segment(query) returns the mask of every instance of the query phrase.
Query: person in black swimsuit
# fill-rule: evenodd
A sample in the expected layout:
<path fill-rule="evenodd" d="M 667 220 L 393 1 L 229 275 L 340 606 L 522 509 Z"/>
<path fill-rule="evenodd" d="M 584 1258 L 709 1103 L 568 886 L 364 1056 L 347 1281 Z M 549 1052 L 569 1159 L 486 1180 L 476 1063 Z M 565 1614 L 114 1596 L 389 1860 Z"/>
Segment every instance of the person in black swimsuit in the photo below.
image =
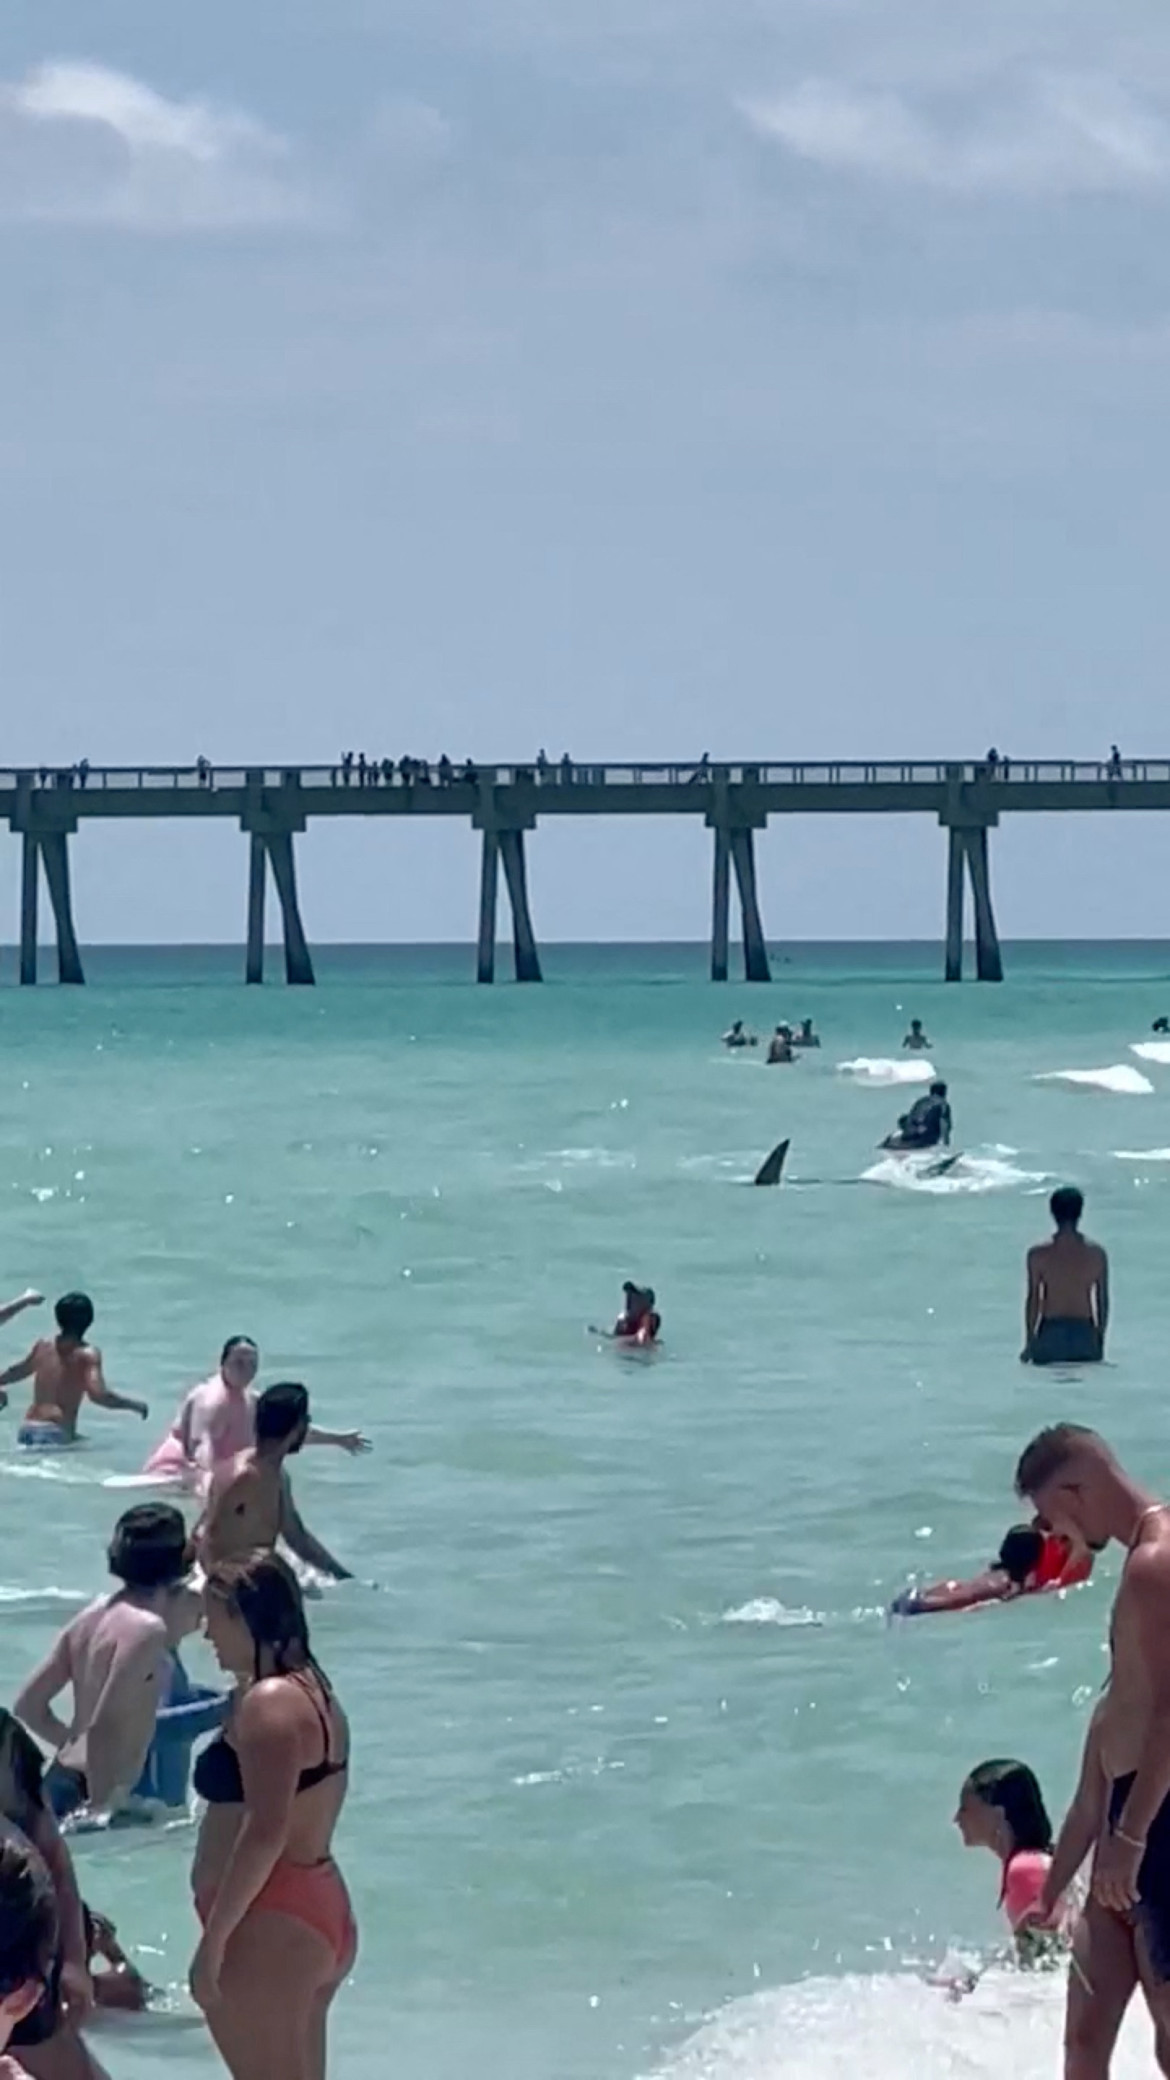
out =
<path fill-rule="evenodd" d="M 262 1552 L 212 1568 L 206 1587 L 207 1632 L 222 1667 L 238 1680 L 237 1702 L 226 1729 L 197 1760 L 194 1787 L 207 1802 L 193 1872 L 194 1903 L 205 1931 L 191 1970 L 191 1987 L 233 2080 L 271 2080 L 284 2073 L 324 2080 L 328 2010 L 356 1955 L 357 1935 L 347 1889 L 331 1854 L 332 1837 L 348 1785 L 349 1739 L 346 1719 L 311 1652 L 302 1595 L 290 1568 L 274 1553 Z"/>

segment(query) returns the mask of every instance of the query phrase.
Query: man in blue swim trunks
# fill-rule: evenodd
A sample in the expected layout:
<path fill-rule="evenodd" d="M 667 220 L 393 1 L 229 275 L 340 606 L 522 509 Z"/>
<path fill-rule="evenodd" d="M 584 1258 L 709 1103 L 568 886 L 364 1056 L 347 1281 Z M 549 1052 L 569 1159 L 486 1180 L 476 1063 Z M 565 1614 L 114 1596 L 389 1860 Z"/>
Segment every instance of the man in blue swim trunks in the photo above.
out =
<path fill-rule="evenodd" d="M 1108 1258 L 1104 1248 L 1080 1234 L 1080 1223 L 1084 1206 L 1083 1194 L 1075 1187 L 1065 1185 L 1052 1194 L 1049 1206 L 1056 1230 L 1052 1239 L 1028 1251 L 1024 1349 L 1020 1360 L 1038 1366 L 1102 1362 L 1110 1307 Z"/>
<path fill-rule="evenodd" d="M 105 1382 L 100 1351 L 85 1340 L 94 1318 L 94 1307 L 86 1294 L 70 1292 L 56 1303 L 57 1336 L 38 1340 L 24 1359 L 0 1374 L 0 1407 L 7 1406 L 7 1387 L 30 1378 L 33 1382 L 31 1404 L 18 1433 L 18 1442 L 33 1448 L 54 1449 L 76 1442 L 78 1413 L 84 1399 L 107 1409 L 136 1413 L 144 1419 L 150 1414 L 147 1403 L 115 1393 Z"/>
<path fill-rule="evenodd" d="M 1125 1555 L 1111 1621 L 1111 1675 L 1086 1739 L 1080 1784 L 1058 1840 L 1041 1901 L 1042 1912 L 1051 1913 L 1090 1854 L 1093 1858 L 1092 1894 L 1076 1936 L 1066 2021 L 1065 2080 L 1105 2080 L 1124 2014 L 1139 1984 L 1154 2022 L 1157 2070 L 1170 2076 L 1170 1508 L 1129 1477 L 1099 1434 L 1069 1422 L 1040 1432 L 1025 1449 L 1017 1467 L 1016 1488 L 1052 1532 L 1075 1539 L 1097 1553 L 1116 1541 Z"/>

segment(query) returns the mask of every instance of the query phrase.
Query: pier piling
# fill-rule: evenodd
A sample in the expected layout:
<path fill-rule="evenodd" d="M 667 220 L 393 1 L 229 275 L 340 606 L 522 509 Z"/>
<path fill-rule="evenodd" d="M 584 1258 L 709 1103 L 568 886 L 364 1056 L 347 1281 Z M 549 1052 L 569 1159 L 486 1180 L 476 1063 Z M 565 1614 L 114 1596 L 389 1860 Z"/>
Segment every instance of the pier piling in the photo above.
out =
<path fill-rule="evenodd" d="M 716 982 L 727 982 L 729 971 L 730 882 L 730 834 L 724 826 L 716 824 L 714 830 L 713 909 L 711 955 L 711 979 Z"/>
<path fill-rule="evenodd" d="M 38 839 L 32 831 L 24 830 L 22 837 L 21 924 L 19 978 L 21 986 L 34 986 L 37 981 L 38 955 L 39 895 L 40 860 Z"/>
<path fill-rule="evenodd" d="M 751 828 L 740 827 L 732 830 L 730 837 L 731 856 L 735 871 L 742 913 L 745 978 L 748 982 L 770 983 L 770 968 L 758 900 L 754 852 L 754 834 Z"/>
<path fill-rule="evenodd" d="M 498 897 L 499 859 L 499 837 L 494 829 L 485 828 L 482 835 L 482 855 L 477 967 L 477 982 L 486 985 L 494 983 Z"/>
<path fill-rule="evenodd" d="M 267 847 L 282 913 L 286 978 L 287 983 L 294 986 L 313 986 L 316 979 L 299 909 L 293 836 L 290 829 L 274 829 L 267 834 Z"/>
<path fill-rule="evenodd" d="M 262 985 L 264 977 L 264 955 L 267 879 L 267 858 L 264 837 L 254 830 L 250 836 L 250 859 L 245 981 L 249 985 Z"/>
<path fill-rule="evenodd" d="M 964 834 L 953 826 L 948 832 L 948 868 L 945 966 L 945 979 L 949 984 L 962 980 L 964 909 L 966 860 Z"/>
<path fill-rule="evenodd" d="M 70 878 L 67 833 L 62 829 L 43 831 L 40 835 L 40 848 L 45 868 L 45 876 L 55 920 L 58 960 L 58 978 L 62 985 L 83 985 L 84 975 L 72 915 Z"/>
<path fill-rule="evenodd" d="M 1003 964 L 991 898 L 989 858 L 989 834 L 986 824 L 967 832 L 967 851 L 971 877 L 974 908 L 976 940 L 976 974 L 979 981 L 1003 982 Z"/>
<path fill-rule="evenodd" d="M 542 974 L 529 905 L 527 885 L 524 834 L 523 829 L 506 829 L 498 832 L 498 846 L 503 865 L 513 917 L 513 938 L 516 981 L 522 983 L 541 982 Z"/>

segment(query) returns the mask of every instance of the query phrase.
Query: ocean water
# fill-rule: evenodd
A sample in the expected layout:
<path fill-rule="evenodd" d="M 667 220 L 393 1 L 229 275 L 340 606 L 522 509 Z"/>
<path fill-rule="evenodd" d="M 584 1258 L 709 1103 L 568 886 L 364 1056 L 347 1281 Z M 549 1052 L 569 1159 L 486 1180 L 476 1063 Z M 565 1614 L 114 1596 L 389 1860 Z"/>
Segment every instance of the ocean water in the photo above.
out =
<path fill-rule="evenodd" d="M 103 1585 L 103 1548 L 121 1499 L 102 1480 L 134 1469 L 231 1332 L 259 1338 L 266 1378 L 305 1378 L 322 1421 L 367 1428 L 372 1457 L 308 1452 L 294 1474 L 305 1517 L 363 1576 L 313 1606 L 314 1642 L 354 1719 L 354 1763 L 339 1847 L 363 1921 L 363 1957 L 337 2009 L 333 2072 L 350 2080 L 825 2080 L 854 2076 L 1038 2080 L 1057 2071 L 1061 1985 L 994 1972 L 957 2007 L 921 1979 L 950 1949 L 982 1954 L 998 1942 L 994 1865 L 961 1849 L 950 1821 L 962 1775 L 989 1754 L 1022 1754 L 1060 1810 L 1073 1785 L 1087 1710 L 1099 1683 L 1114 1561 L 1069 1598 L 888 1628 L 882 1608 L 907 1578 L 979 1566 L 1013 1519 L 1012 1465 L 1034 1428 L 1062 1415 L 1098 1423 L 1155 1491 L 1167 1485 L 1165 1245 L 1170 1214 L 1170 1060 L 1134 1053 L 1170 997 L 1167 948 L 1012 948 L 1005 987 L 943 989 L 933 948 L 794 948 L 772 988 L 710 988 L 697 949 L 552 950 L 545 989 L 468 988 L 466 952 L 326 955 L 316 993 L 235 987 L 235 952 L 96 954 L 86 992 L 4 990 L 0 1283 L 91 1290 L 111 1383 L 151 1399 L 151 1422 L 94 1412 L 85 1449 L 53 1463 L 17 1452 L 14 1409 L 0 1420 L 0 1680 L 9 1694 L 74 1604 Z M 1090 1377 L 1021 1369 L 1022 1253 L 1046 1229 L 1045 1193 L 1066 1177 L 1086 1187 L 1090 1227 L 1113 1251 L 1116 1316 L 1109 1365 Z M 160 1983 L 182 1986 L 195 1935 L 185 1891 L 193 1837 L 184 1830 L 77 1845 L 83 1885 Z M 912 1012 L 923 1017 L 952 1092 L 963 1162 L 949 1178 L 914 1182 L 874 1150 L 913 1091 L 898 1043 Z M 154 2023 L 101 2038 L 114 2080 L 214 2074 L 216 2062 L 196 2030 Z M 622 1359 L 586 1331 L 615 1314 L 626 1275 L 654 1281 L 665 1318 L 666 1348 L 650 1363 Z M 723 1055 L 717 1037 L 735 1014 L 758 1026 L 815 1016 L 824 1048 L 790 1069 Z M 755 1193 L 744 1182 L 781 1135 L 793 1140 L 787 1186 Z M 1151 2069 L 1138 2018 L 1117 2072 Z M 0 1333 L 6 1362 L 38 1323 L 29 1316 Z"/>

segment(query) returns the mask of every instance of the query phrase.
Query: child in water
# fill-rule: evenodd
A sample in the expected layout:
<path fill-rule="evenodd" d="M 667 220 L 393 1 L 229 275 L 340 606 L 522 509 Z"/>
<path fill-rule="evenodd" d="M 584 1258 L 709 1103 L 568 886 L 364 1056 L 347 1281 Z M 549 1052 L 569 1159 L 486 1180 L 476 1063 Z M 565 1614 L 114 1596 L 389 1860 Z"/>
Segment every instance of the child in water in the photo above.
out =
<path fill-rule="evenodd" d="M 1001 1861 L 1002 1879 L 999 1901 L 1011 1929 L 1018 1963 L 1026 1967 L 1046 1962 L 1067 1945 L 1072 1915 L 1071 1903 L 1065 1900 L 1051 1918 L 1043 1912 L 1042 1896 L 1053 1858 L 1053 1831 L 1036 1776 L 1028 1766 L 1016 1760 L 989 1760 L 972 1771 L 962 1788 L 954 1821 L 967 1848 L 988 1848 Z"/>

